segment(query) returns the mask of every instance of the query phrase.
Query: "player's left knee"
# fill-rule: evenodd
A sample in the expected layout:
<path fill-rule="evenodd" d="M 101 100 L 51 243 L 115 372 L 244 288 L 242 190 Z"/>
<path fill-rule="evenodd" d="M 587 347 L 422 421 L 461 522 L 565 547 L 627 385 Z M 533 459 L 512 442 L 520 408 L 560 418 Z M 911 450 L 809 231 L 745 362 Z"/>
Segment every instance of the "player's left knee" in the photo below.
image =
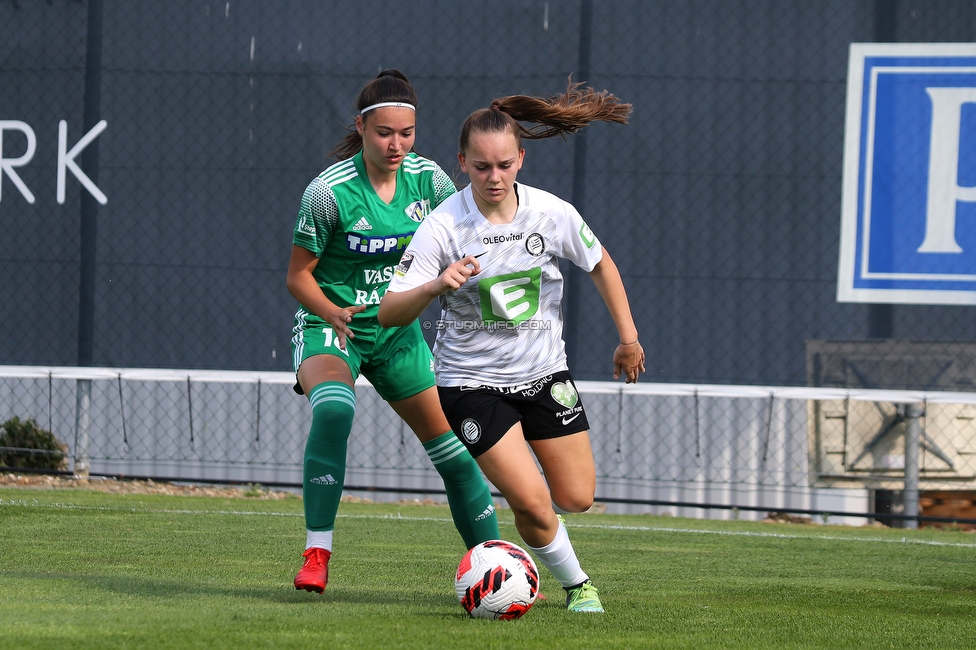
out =
<path fill-rule="evenodd" d="M 583 512 L 587 510 L 592 506 L 594 499 L 592 494 L 582 493 L 577 494 L 553 495 L 553 502 L 562 510 L 569 512 Z"/>

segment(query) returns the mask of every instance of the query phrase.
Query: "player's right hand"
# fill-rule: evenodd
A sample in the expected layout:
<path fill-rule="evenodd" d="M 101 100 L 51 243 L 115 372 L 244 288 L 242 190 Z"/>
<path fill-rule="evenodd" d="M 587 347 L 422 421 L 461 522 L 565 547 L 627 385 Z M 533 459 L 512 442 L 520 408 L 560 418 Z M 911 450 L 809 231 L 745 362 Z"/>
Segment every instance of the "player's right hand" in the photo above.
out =
<path fill-rule="evenodd" d="M 443 289 L 440 293 L 456 290 L 462 286 L 471 276 L 476 275 L 480 272 L 480 264 L 474 255 L 469 255 L 448 266 L 439 278 L 440 283 Z"/>
<path fill-rule="evenodd" d="M 340 350 L 346 350 L 346 338 L 355 338 L 354 334 L 348 326 L 354 315 L 360 313 L 366 309 L 368 305 L 355 305 L 339 309 L 326 318 L 332 327 L 338 339 Z"/>

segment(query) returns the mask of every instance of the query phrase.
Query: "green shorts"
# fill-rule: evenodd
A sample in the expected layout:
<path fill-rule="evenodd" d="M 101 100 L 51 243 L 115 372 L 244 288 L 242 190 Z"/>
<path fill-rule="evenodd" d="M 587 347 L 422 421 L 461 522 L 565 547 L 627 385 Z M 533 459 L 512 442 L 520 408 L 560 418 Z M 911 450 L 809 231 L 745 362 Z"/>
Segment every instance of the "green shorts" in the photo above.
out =
<path fill-rule="evenodd" d="M 350 324 L 356 338 L 346 338 L 346 350 L 341 350 L 331 325 L 321 321 L 314 323 L 306 319 L 302 324 L 296 323 L 291 343 L 295 373 L 304 360 L 315 355 L 327 354 L 339 357 L 349 366 L 354 382 L 361 373 L 366 377 L 385 401 L 395 401 L 412 396 L 435 385 L 434 358 L 423 336 L 418 321 L 403 327 L 384 328 L 375 323 L 363 325 Z"/>

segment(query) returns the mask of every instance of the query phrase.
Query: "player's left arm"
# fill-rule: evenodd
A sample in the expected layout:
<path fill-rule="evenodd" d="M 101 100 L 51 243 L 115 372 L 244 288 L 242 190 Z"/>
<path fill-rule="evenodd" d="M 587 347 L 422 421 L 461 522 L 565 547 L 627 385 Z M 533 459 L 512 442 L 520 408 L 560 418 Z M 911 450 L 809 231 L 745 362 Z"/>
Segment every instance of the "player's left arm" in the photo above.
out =
<path fill-rule="evenodd" d="M 638 340 L 638 334 L 622 279 L 616 266 L 605 247 L 602 252 L 602 257 L 590 273 L 591 278 L 604 301 L 617 328 L 620 342 L 613 355 L 614 370 L 613 378 L 618 379 L 622 372 L 626 378 L 626 383 L 636 383 L 640 372 L 644 372 L 644 352 Z"/>

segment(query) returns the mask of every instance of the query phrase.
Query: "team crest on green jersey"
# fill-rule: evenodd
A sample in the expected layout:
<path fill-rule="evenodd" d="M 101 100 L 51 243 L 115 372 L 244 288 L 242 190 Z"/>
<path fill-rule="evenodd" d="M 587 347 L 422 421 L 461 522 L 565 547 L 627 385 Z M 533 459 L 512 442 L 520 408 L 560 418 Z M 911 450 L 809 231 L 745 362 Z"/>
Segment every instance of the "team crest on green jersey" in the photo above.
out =
<path fill-rule="evenodd" d="M 420 223 L 431 210 L 429 199 L 424 199 L 411 203 L 407 208 L 403 209 L 407 216 L 414 222 Z"/>
<path fill-rule="evenodd" d="M 499 323 L 503 322 L 515 325 L 532 318 L 539 310 L 541 278 L 541 266 L 527 270 L 480 280 L 478 283 L 483 323 Z"/>

